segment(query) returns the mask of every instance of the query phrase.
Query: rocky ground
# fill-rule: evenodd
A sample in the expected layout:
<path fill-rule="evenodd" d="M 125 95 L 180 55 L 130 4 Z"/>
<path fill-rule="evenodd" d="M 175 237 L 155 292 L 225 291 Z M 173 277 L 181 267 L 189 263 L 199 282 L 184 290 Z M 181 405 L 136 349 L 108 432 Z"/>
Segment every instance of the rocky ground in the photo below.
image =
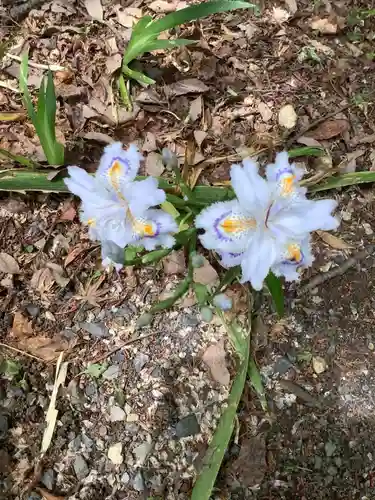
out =
<path fill-rule="evenodd" d="M 143 315 L 152 303 L 174 287 L 185 273 L 186 259 L 182 251 L 160 265 L 108 274 L 101 269 L 98 250 L 77 219 L 78 202 L 67 195 L 47 193 L 2 193 L 0 200 L 0 372 L 0 491 L 6 499 L 187 499 L 226 401 L 235 364 L 223 325 L 216 316 L 210 323 L 203 322 L 193 298 L 188 296 L 171 310 L 156 316 L 150 325 Z M 0 109 L 20 114 L 16 122 L 0 121 L 0 147 L 45 161 L 33 128 L 25 117 L 18 90 L 19 54 L 28 47 L 31 61 L 43 66 L 30 68 L 29 87 L 38 87 L 46 64 L 53 64 L 58 98 L 58 136 L 66 145 L 67 161 L 94 170 L 104 144 L 116 140 L 137 142 L 147 158 L 144 169 L 152 175 L 172 175 L 161 165 L 160 148 L 170 147 L 183 159 L 187 147 L 192 177 L 200 183 L 224 184 L 228 179 L 229 164 L 246 153 L 257 153 L 262 163 L 274 157 L 275 151 L 294 145 L 323 146 L 327 152 L 323 160 L 301 159 L 311 177 L 338 171 L 375 170 L 374 61 L 374 16 L 366 19 L 357 12 L 374 8 L 373 2 L 311 2 L 296 0 L 263 2 L 261 16 L 242 11 L 212 17 L 182 29 L 181 36 L 197 40 L 196 46 L 146 56 L 137 64 L 158 82 L 148 90 L 133 85 L 134 111 L 121 108 L 112 74 L 118 69 L 133 21 L 142 15 L 181 7 L 184 2 L 92 2 L 88 14 L 86 2 L 53 0 L 14 23 L 1 3 L 6 20 L 0 27 L 1 39 L 7 42 L 1 62 Z M 374 433 L 375 387 L 373 372 L 375 345 L 374 308 L 374 191 L 372 185 L 330 191 L 339 202 L 340 231 L 332 236 L 322 232 L 314 238 L 316 261 L 301 282 L 286 290 L 287 316 L 279 322 L 266 300 L 253 330 L 253 351 L 263 376 L 270 411 L 265 413 L 250 386 L 246 387 L 239 410 L 239 421 L 217 482 L 214 498 L 295 499 L 375 499 Z M 54 382 L 56 356 L 64 351 L 65 376 L 57 398 L 58 421 L 48 451 L 40 461 L 41 444 Z M 285 127 L 279 112 L 290 104 L 298 117 L 295 128 Z M 245 315 L 244 290 L 234 285 L 235 315 Z M 196 280 L 215 284 L 218 268 L 205 265 Z M 213 348 L 216 361 L 226 355 L 226 366 L 217 371 L 209 358 Z"/>

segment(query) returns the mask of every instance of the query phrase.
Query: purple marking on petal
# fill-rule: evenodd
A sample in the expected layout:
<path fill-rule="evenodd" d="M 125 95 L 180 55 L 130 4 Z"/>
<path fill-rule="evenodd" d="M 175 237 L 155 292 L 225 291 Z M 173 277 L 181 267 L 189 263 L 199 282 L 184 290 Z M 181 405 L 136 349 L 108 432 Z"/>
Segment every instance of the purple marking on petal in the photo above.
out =
<path fill-rule="evenodd" d="M 280 177 L 285 174 L 292 174 L 293 176 L 293 170 L 291 166 L 289 165 L 288 167 L 284 167 L 276 172 L 276 181 L 280 180 Z"/>
<path fill-rule="evenodd" d="M 232 213 L 231 211 L 228 211 L 221 216 L 216 219 L 214 223 L 214 228 L 217 236 L 220 240 L 225 241 L 233 241 L 232 239 L 224 236 L 221 232 L 218 226 L 222 221 Z"/>
<path fill-rule="evenodd" d="M 125 167 L 125 175 L 129 173 L 131 168 L 131 166 L 129 160 L 122 158 L 117 156 L 112 159 L 112 166 L 116 161 L 118 162 L 123 166 Z"/>

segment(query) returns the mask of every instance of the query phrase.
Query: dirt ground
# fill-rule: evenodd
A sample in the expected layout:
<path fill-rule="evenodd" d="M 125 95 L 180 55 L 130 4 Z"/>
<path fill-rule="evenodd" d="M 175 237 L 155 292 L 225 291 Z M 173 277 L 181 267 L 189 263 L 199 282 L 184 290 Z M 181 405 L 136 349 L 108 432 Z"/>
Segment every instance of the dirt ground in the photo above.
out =
<path fill-rule="evenodd" d="M 78 204 L 71 196 L 51 193 L 0 194 L 0 236 L 2 256 L 0 278 L 0 492 L 5 499 L 56 500 L 63 498 L 84 500 L 187 499 L 228 395 L 228 386 L 215 380 L 201 357 L 214 342 L 225 348 L 229 372 L 233 375 L 234 363 L 224 329 L 217 317 L 205 324 L 190 296 L 169 311 L 156 316 L 151 325 L 142 316 L 148 306 L 176 285 L 187 268 L 183 252 L 160 265 L 108 274 L 101 270 L 98 247 L 91 242 L 77 218 Z M 287 0 L 262 3 L 260 17 L 244 10 L 215 16 L 180 29 L 180 36 L 198 40 L 196 45 L 166 53 L 147 54 L 136 64 L 158 82 L 148 90 L 132 85 L 133 111 L 126 111 L 120 105 L 112 74 L 118 69 L 133 21 L 148 12 L 154 13 L 167 8 L 165 2 L 102 0 L 103 12 L 94 9 L 101 20 L 93 22 L 83 2 L 53 0 L 12 23 L 0 1 L 1 39 L 7 42 L 6 52 L 17 56 L 28 47 L 32 62 L 58 65 L 53 75 L 58 93 L 58 137 L 66 143 L 66 164 L 78 164 L 93 172 L 104 145 L 116 140 L 137 142 L 147 158 L 144 169 L 148 174 L 170 176 L 159 161 L 161 148 L 169 147 L 183 159 L 187 147 L 192 175 L 201 183 L 223 184 L 228 178 L 230 162 L 255 151 L 263 164 L 286 146 L 319 145 L 327 150 L 324 159 L 299 158 L 312 177 L 321 170 L 350 172 L 375 169 L 374 47 L 375 17 L 365 18 L 358 13 L 375 7 L 375 2 Z M 373 374 L 375 347 L 374 189 L 369 185 L 329 192 L 339 201 L 340 230 L 331 238 L 325 233 L 314 236 L 315 263 L 299 283 L 286 289 L 287 316 L 279 322 L 266 297 L 253 333 L 253 351 L 266 387 L 269 412 L 263 410 L 254 391 L 247 385 L 240 405 L 238 424 L 219 476 L 213 498 L 274 500 L 375 499 L 375 378 Z M 31 124 L 22 116 L 15 122 L 0 121 L 0 146 L 18 154 L 31 155 L 43 164 L 45 160 Z M 54 359 L 62 349 L 68 363 L 66 377 L 57 399 L 58 418 L 55 433 L 43 461 L 38 460 L 54 378 Z M 0 110 L 18 112 L 23 110 L 17 88 L 18 60 L 5 55 L 0 64 Z M 293 130 L 280 126 L 280 109 L 291 104 L 299 119 Z M 233 286 L 236 314 L 244 314 L 241 286 Z M 44 68 L 31 68 L 29 86 L 37 88 Z M 339 275 L 325 280 L 326 272 L 339 268 Z M 354 256 L 353 265 L 346 270 L 345 264 Z M 86 371 L 89 364 L 95 363 L 95 371 Z M 184 2 L 169 4 L 180 8 Z M 5 160 L 1 168 L 11 168 Z"/>

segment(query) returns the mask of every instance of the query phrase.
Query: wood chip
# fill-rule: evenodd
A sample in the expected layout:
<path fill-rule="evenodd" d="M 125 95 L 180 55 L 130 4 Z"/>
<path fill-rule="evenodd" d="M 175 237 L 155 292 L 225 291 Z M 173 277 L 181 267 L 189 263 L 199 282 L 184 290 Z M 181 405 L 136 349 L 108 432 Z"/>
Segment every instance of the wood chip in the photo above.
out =
<path fill-rule="evenodd" d="M 225 359 L 226 355 L 224 347 L 224 340 L 221 340 L 220 342 L 210 345 L 206 350 L 203 355 L 202 359 L 205 364 L 209 367 L 212 377 L 215 381 L 224 386 L 228 385 L 230 381 L 230 374 L 227 368 Z"/>
<path fill-rule="evenodd" d="M 353 248 L 350 244 L 347 243 L 343 240 L 326 231 L 318 230 L 316 232 L 321 239 L 330 246 L 335 249 L 340 250 L 345 250 Z"/>

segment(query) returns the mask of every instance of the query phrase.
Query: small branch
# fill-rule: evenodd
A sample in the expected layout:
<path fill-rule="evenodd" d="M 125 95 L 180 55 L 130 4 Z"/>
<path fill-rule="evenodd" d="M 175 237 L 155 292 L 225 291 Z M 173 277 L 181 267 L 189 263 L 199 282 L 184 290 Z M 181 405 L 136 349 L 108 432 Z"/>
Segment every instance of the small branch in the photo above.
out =
<path fill-rule="evenodd" d="M 342 275 L 359 261 L 364 259 L 369 256 L 373 254 L 375 250 L 375 245 L 370 245 L 369 247 L 360 251 L 349 258 L 339 266 L 335 268 L 324 273 L 318 275 L 311 279 L 309 283 L 300 288 L 297 292 L 298 296 L 302 295 L 310 291 L 319 285 L 338 276 Z"/>
<path fill-rule="evenodd" d="M 155 335 L 155 332 L 151 332 L 151 333 L 131 339 L 123 343 L 102 355 L 90 361 L 90 364 L 100 362 L 107 358 L 111 356 L 121 349 L 126 347 L 134 343 L 142 340 L 151 336 Z"/>
<path fill-rule="evenodd" d="M 28 63 L 29 66 L 38 69 L 48 70 L 55 71 L 66 71 L 66 68 L 62 66 L 53 64 L 50 65 L 37 63 L 30 60 Z M 7 53 L 4 55 L 9 58 L 18 62 L 22 61 L 21 57 L 13 54 Z"/>
<path fill-rule="evenodd" d="M 12 92 L 16 93 L 20 93 L 20 90 L 3 81 L 0 81 L 0 86 L 1 88 L 5 88 L 12 91 Z"/>
<path fill-rule="evenodd" d="M 3 347 L 14 351 L 18 353 L 36 360 L 40 362 L 45 363 L 45 361 L 41 358 L 38 357 L 19 349 L 4 343 L 0 343 L 0 347 Z"/>

